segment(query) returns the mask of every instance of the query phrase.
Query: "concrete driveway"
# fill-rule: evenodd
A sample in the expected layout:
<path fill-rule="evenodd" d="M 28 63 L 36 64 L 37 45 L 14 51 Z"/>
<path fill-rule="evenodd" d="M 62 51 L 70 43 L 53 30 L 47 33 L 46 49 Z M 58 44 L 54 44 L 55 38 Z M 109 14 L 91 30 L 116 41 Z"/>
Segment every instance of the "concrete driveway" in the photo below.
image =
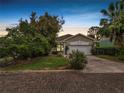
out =
<path fill-rule="evenodd" d="M 84 71 L 82 72 L 91 73 L 124 73 L 124 63 L 115 62 L 101 58 L 100 58 L 93 56 L 89 56 L 87 57 L 88 59 L 88 64 Z"/>

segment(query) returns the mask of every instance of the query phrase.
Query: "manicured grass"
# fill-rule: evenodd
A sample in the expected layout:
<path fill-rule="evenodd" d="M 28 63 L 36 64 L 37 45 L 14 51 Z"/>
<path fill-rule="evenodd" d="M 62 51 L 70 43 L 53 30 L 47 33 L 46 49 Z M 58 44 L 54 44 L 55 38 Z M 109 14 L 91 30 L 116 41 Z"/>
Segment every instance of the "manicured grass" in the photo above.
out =
<path fill-rule="evenodd" d="M 115 56 L 103 55 L 98 55 L 100 56 L 96 56 L 98 57 L 110 60 L 116 62 L 123 62 L 124 64 L 124 62 L 118 59 L 119 58 Z"/>
<path fill-rule="evenodd" d="M 61 67 L 67 66 L 68 65 L 68 61 L 63 57 L 52 56 L 48 56 L 46 57 L 42 57 L 36 58 L 32 60 L 31 60 L 30 64 L 29 62 L 25 64 L 18 64 L 11 66 L 3 68 L 0 68 L 0 70 L 6 70 L 4 71 L 8 70 L 6 71 L 13 70 L 38 70 L 51 69 L 51 70 L 60 68 Z"/>

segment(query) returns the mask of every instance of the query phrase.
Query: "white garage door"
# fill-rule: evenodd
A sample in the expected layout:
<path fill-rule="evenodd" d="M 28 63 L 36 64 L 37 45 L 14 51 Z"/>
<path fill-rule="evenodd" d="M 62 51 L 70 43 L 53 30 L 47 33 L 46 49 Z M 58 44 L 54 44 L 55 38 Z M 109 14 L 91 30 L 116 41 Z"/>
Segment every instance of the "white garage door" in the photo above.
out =
<path fill-rule="evenodd" d="M 75 46 L 77 45 L 73 46 L 69 46 L 68 54 L 69 53 L 70 53 L 75 50 L 77 50 L 81 52 L 84 52 L 86 56 L 87 55 L 91 55 L 91 51 L 92 47 L 90 46 L 82 46 L 84 45 L 80 46 Z"/>

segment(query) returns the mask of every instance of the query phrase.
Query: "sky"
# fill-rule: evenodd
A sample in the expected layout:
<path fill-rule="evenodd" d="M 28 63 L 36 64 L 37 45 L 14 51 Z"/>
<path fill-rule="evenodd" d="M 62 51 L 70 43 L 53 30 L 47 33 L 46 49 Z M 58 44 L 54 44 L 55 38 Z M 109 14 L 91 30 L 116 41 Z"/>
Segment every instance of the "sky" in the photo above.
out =
<path fill-rule="evenodd" d="M 99 25 L 100 19 L 103 17 L 100 12 L 102 9 L 106 9 L 111 2 L 116 1 L 114 0 L 0 0 L 0 30 L 2 34 L 6 26 L 8 26 L 18 24 L 18 20 L 21 18 L 26 19 L 28 19 L 32 11 L 38 12 L 37 13 L 37 15 L 43 15 L 46 11 L 52 15 L 56 15 L 64 18 L 65 22 L 65 23 L 63 26 L 63 32 L 60 32 L 61 35 L 70 33 L 71 34 L 75 34 L 80 32 L 81 33 L 86 34 L 87 31 L 89 27 L 94 26 L 95 26 Z"/>

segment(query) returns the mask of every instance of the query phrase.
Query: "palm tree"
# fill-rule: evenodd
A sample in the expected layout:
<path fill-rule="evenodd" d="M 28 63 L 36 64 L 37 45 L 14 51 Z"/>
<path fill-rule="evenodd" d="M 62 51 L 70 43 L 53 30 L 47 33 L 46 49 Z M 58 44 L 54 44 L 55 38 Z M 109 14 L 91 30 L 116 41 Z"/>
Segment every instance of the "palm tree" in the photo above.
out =
<path fill-rule="evenodd" d="M 107 16 L 107 20 L 109 21 L 108 27 L 110 32 L 110 39 L 117 45 L 121 47 L 123 46 L 123 40 L 122 42 L 123 37 L 122 28 L 124 24 L 124 22 L 121 23 L 122 19 L 123 19 L 122 16 L 124 13 L 124 0 L 120 0 L 120 1 L 115 3 L 111 3 L 108 8 L 109 9 L 105 9 L 101 10 L 101 13 L 105 16 Z"/>
<path fill-rule="evenodd" d="M 109 22 L 108 23 L 108 19 L 104 18 L 103 17 L 100 21 L 100 26 L 104 27 L 108 26 Z"/>
<path fill-rule="evenodd" d="M 100 28 L 98 33 L 96 34 L 98 34 L 102 37 L 109 37 L 110 36 L 110 32 L 108 30 L 109 23 L 108 19 L 104 18 L 100 20 Z"/>

